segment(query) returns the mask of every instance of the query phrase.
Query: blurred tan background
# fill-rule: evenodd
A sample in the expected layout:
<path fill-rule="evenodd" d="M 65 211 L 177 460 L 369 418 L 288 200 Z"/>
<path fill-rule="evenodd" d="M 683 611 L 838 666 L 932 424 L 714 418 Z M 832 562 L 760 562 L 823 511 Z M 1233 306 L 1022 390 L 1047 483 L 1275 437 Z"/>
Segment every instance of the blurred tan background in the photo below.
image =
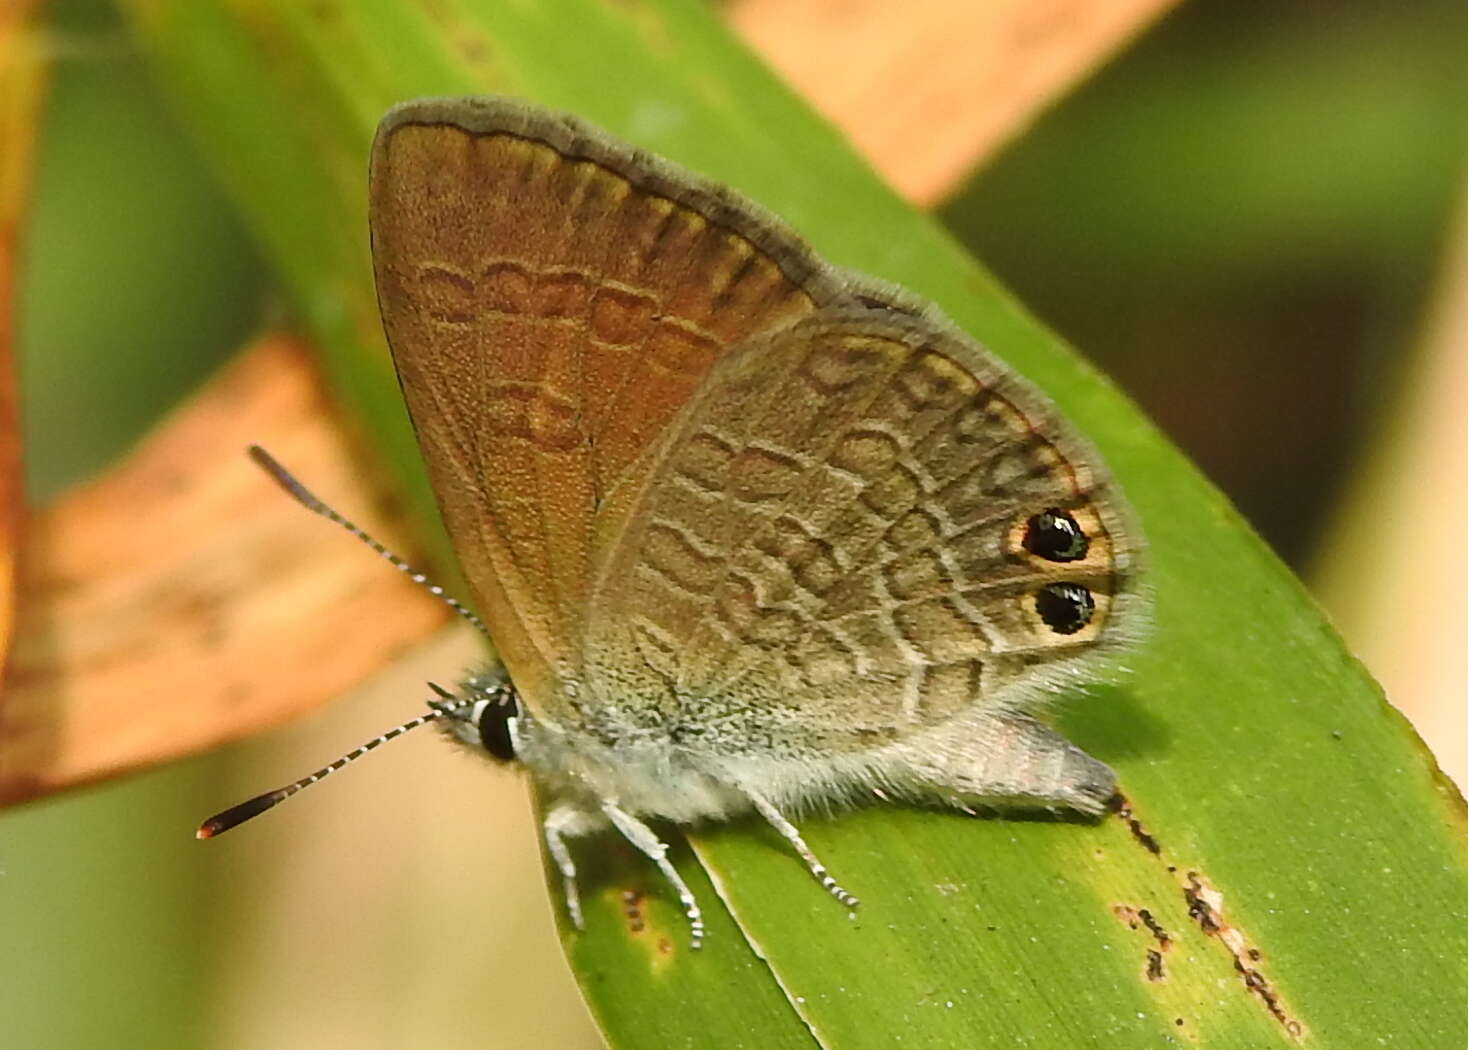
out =
<path fill-rule="evenodd" d="M 1463 685 L 1468 668 L 1468 610 L 1452 572 L 1468 501 L 1468 223 L 1461 219 L 1468 137 L 1468 8 L 1455 0 L 1414 3 L 1196 0 L 1152 27 L 959 186 L 912 185 L 942 197 L 936 212 L 1018 295 L 1137 398 L 1316 588 L 1350 639 L 1458 780 L 1468 776 Z M 474 658 L 473 642 L 456 630 L 326 710 L 222 752 L 0 814 L 0 1043 L 20 1048 L 597 1047 L 554 938 L 526 792 L 519 781 L 416 733 L 246 829 L 203 847 L 191 830 L 210 811 L 301 775 L 419 710 L 425 678 L 449 679 Z M 52 5 L 59 61 L 49 93 L 22 284 L 21 345 L 30 492 L 41 501 L 99 470 L 280 310 L 261 262 L 159 99 L 105 3 L 78 0 Z M 183 314 L 165 288 L 129 288 L 131 261 L 143 250 L 169 257 L 207 309 Z M 903 149 L 901 122 L 871 148 Z M 215 248 L 206 259 L 189 252 L 206 235 Z M 821 100 L 845 120 L 852 100 Z M 301 511 L 301 530 L 328 528 Z M 486 973 L 504 995 L 483 997 Z"/>

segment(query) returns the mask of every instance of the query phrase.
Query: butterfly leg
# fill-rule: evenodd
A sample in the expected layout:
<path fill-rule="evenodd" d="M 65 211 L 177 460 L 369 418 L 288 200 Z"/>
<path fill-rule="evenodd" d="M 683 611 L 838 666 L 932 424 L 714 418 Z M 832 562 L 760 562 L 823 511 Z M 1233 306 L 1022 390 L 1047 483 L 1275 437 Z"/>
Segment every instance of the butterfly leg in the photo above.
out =
<path fill-rule="evenodd" d="M 743 791 L 766 821 L 787 840 L 801 857 L 811 873 L 830 894 L 848 908 L 857 908 L 859 900 L 839 885 L 807 845 L 797 828 L 769 801 L 757 793 L 747 789 Z"/>
<path fill-rule="evenodd" d="M 579 930 L 585 929 L 579 897 L 576 868 L 565 840 L 585 833 L 602 824 L 599 816 L 564 803 L 553 806 L 544 819 L 542 829 L 548 852 L 563 878 L 564 895 L 569 916 L 574 927 Z"/>
<path fill-rule="evenodd" d="M 645 823 L 610 802 L 603 802 L 602 811 L 622 835 L 640 851 L 653 861 L 675 889 L 690 924 L 691 936 L 691 947 L 696 950 L 701 946 L 704 933 L 704 924 L 697 901 L 677 870 L 667 858 L 668 848 Z"/>

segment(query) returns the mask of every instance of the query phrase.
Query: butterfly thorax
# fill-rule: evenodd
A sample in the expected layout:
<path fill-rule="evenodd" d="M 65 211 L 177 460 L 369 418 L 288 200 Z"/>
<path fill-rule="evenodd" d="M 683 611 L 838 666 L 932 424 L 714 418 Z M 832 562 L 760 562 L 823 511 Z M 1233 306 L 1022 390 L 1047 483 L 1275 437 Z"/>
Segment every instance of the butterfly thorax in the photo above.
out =
<path fill-rule="evenodd" d="M 679 742 L 673 733 L 628 722 L 617 724 L 601 710 L 593 731 L 586 721 L 574 719 L 568 724 L 544 721 L 524 710 L 509 725 L 517 760 L 527 767 L 556 797 L 592 806 L 611 798 L 628 811 L 686 823 L 723 817 L 748 807 L 747 799 L 734 790 L 717 754 Z"/>

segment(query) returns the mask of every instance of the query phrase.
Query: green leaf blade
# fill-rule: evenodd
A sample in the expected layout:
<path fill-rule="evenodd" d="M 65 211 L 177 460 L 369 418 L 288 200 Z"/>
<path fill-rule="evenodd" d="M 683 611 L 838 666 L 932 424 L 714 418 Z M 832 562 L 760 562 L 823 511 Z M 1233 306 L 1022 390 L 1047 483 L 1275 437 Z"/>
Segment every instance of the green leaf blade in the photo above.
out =
<path fill-rule="evenodd" d="M 1108 382 L 1091 372 L 928 219 L 899 202 L 839 139 L 737 46 L 707 10 L 678 2 L 418 5 L 379 0 L 340 20 L 309 17 L 294 3 L 132 2 L 136 22 L 325 350 L 334 379 L 405 477 L 418 477 L 410 440 L 376 331 L 356 170 L 364 173 L 371 116 L 402 97 L 449 91 L 505 91 L 571 110 L 617 134 L 739 188 L 785 217 L 831 258 L 927 294 L 967 330 L 1044 389 L 1100 448 L 1137 509 L 1148 539 L 1156 627 L 1123 686 L 1100 688 L 1058 711 L 1064 731 L 1117 770 L 1141 832 L 1114 815 L 1095 823 L 987 819 L 877 807 L 802 824 L 812 846 L 864 904 L 853 921 L 817 887 L 778 839 L 749 821 L 696 830 L 681 866 L 711 913 L 724 901 L 703 953 L 687 952 L 685 923 L 650 867 L 606 839 L 585 843 L 589 929 L 565 934 L 572 963 L 614 1046 L 1042 1046 L 1455 1046 L 1468 1028 L 1468 876 L 1462 803 L 1299 586 L 1217 493 Z M 630 929 L 624 893 L 635 894 L 645 930 Z M 1133 921 L 1144 910 L 1168 937 L 1167 949 L 1146 923 Z"/>

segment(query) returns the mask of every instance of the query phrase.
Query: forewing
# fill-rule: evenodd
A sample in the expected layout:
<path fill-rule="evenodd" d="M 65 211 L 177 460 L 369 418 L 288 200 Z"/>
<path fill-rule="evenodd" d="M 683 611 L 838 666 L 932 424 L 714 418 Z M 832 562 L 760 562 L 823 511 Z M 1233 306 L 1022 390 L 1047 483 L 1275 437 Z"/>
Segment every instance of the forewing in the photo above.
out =
<path fill-rule="evenodd" d="M 777 329 L 842 296 L 840 278 L 760 210 L 670 165 L 620 146 L 573 120 L 506 99 L 408 102 L 386 116 L 374 144 L 370 201 L 374 265 L 384 326 L 432 483 L 464 572 L 517 687 L 532 705 L 543 702 L 580 647 L 594 521 L 606 493 L 623 477 L 728 347 L 753 333 Z"/>
<path fill-rule="evenodd" d="M 769 338 L 758 338 L 726 356 L 666 435 L 595 591 L 587 665 L 660 699 L 662 721 L 677 726 L 763 723 L 775 740 L 801 739 L 824 749 L 859 749 L 938 722 L 978 702 L 1019 704 L 1024 685 L 1054 685 L 1053 667 L 1127 636 L 1137 611 L 1129 591 L 1136 547 L 1123 506 L 1096 454 L 1023 382 L 947 323 L 882 309 L 829 309 Z M 1035 538 L 1036 515 L 1062 511 L 1084 535 L 1059 558 Z M 1077 602 L 1067 620 L 1066 595 Z"/>

